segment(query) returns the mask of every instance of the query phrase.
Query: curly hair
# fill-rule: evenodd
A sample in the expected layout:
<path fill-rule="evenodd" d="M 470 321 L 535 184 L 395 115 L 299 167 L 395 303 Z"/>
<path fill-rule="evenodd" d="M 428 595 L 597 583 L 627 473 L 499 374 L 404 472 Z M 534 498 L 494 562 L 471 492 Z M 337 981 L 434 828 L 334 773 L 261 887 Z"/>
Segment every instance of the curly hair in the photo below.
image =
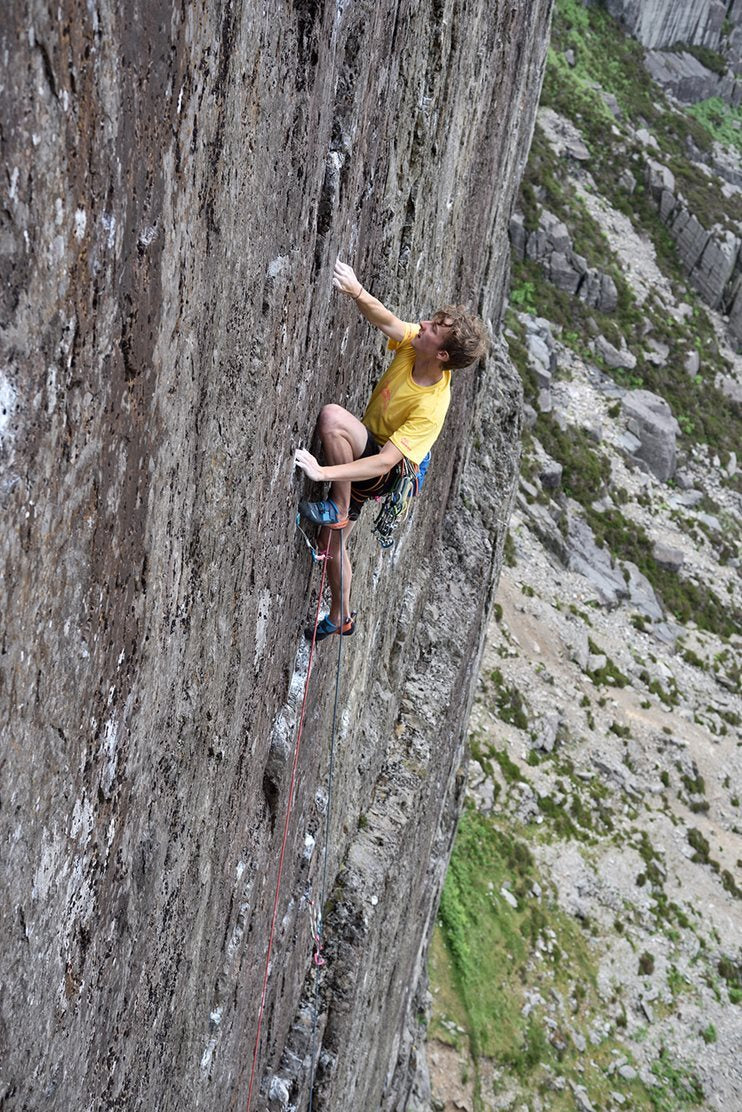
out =
<path fill-rule="evenodd" d="M 489 350 L 489 342 L 485 327 L 481 319 L 470 313 L 464 306 L 448 305 L 436 312 L 432 319 L 434 323 L 450 327 L 450 333 L 446 341 L 445 348 L 448 354 L 446 368 L 463 368 L 483 358 Z"/>

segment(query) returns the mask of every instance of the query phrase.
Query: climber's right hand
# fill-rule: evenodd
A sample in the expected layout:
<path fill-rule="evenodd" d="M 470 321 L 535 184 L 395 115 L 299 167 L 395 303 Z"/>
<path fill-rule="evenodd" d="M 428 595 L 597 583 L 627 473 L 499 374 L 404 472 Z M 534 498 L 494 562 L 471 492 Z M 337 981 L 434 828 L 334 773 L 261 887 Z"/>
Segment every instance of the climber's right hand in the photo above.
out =
<path fill-rule="evenodd" d="M 363 288 L 361 284 L 358 280 L 352 267 L 344 263 L 338 258 L 335 264 L 333 278 L 333 286 L 340 291 L 347 294 L 355 299 L 359 297 L 362 292 Z"/>

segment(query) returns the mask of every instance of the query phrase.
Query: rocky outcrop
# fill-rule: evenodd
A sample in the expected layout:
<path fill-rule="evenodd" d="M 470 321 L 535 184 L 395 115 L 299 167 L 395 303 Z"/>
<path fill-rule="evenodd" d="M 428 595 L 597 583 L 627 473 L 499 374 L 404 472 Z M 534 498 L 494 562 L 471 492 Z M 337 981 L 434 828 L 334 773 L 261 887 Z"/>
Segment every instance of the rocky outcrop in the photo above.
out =
<path fill-rule="evenodd" d="M 723 74 L 718 74 L 711 70 L 693 55 L 685 51 L 648 51 L 645 57 L 645 65 L 651 77 L 662 87 L 679 101 L 690 104 L 718 96 L 736 108 L 742 101 L 742 84 L 730 70 Z"/>
<path fill-rule="evenodd" d="M 629 431 L 640 441 L 635 456 L 644 462 L 652 474 L 661 481 L 665 481 L 674 475 L 676 463 L 676 438 L 679 428 L 668 403 L 663 398 L 646 390 L 633 390 L 626 393 L 622 399 L 623 414 L 627 417 Z"/>
<path fill-rule="evenodd" d="M 720 43 L 727 5 L 720 0 L 606 0 L 605 6 L 630 34 L 636 37 L 644 45 L 651 48 L 669 46 L 679 42 L 705 46 L 716 50 Z"/>
<path fill-rule="evenodd" d="M 709 230 L 702 224 L 676 189 L 674 176 L 667 166 L 649 157 L 646 163 L 645 175 L 648 189 L 658 209 L 660 217 L 675 242 L 681 261 L 691 283 L 708 305 L 729 315 L 728 328 L 730 335 L 738 345 L 742 345 L 742 296 L 740 292 L 740 280 L 742 276 L 742 237 L 730 229 L 716 226 Z"/>
<path fill-rule="evenodd" d="M 514 256 L 519 259 L 538 262 L 544 269 L 547 279 L 558 288 L 583 300 L 587 305 L 609 313 L 615 311 L 617 304 L 617 289 L 613 278 L 608 274 L 588 265 L 587 260 L 573 250 L 572 242 L 567 228 L 554 214 L 542 209 L 539 214 L 539 224 L 536 229 L 527 230 L 523 214 L 515 213 L 510 221 L 510 237 Z"/>
<path fill-rule="evenodd" d="M 549 2 L 442 4 L 439 19 L 413 7 L 295 3 L 277 11 L 243 3 L 87 5 L 64 0 L 52 10 L 35 1 L 11 7 L 0 32 L 12 102 L 0 138 L 6 190 L 2 216 L 2 476 L 4 580 L 2 834 L 4 857 L 2 1104 L 6 1109 L 220 1109 L 245 1102 L 290 773 L 287 760 L 307 658 L 301 634 L 318 581 L 293 528 L 294 507 L 304 488 L 290 468 L 293 446 L 308 440 L 320 404 L 334 399 L 360 412 L 380 363 L 380 345 L 349 302 L 331 293 L 331 265 L 338 251 L 355 264 L 367 285 L 403 314 L 424 313 L 450 297 L 475 304 L 497 331 L 507 281 L 507 224 L 529 142 L 548 36 Z M 318 1110 L 411 1109 L 417 985 L 462 793 L 463 733 L 515 483 L 520 396 L 518 378 L 498 345 L 483 371 L 457 374 L 453 407 L 413 522 L 392 555 L 383 558 L 363 526 L 352 535 L 358 634 L 344 650 L 340 731 L 329 839 L 326 949 L 317 1028 Z M 325 644 L 313 670 L 259 1056 L 253 1111 L 275 1101 L 305 1109 L 308 1045 L 297 1038 L 311 986 L 309 897 L 319 898 L 322 864 L 334 654 Z"/>

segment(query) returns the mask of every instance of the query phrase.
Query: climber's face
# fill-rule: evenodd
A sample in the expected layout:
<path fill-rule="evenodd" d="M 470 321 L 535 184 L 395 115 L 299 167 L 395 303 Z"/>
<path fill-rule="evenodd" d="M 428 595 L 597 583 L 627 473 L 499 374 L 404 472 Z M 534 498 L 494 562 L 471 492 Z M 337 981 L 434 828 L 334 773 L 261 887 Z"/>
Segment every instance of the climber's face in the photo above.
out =
<path fill-rule="evenodd" d="M 453 322 L 449 317 L 439 312 L 430 320 L 424 320 L 420 322 L 420 332 L 412 341 L 412 345 L 419 354 L 430 358 L 432 357 L 444 363 L 448 356 L 446 346 Z"/>

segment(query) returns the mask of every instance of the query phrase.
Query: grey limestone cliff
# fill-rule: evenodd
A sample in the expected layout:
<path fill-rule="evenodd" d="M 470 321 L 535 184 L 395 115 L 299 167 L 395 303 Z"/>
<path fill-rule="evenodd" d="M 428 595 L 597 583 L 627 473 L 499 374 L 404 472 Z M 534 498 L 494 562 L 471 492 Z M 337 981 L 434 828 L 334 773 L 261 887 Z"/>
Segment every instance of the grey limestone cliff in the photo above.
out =
<path fill-rule="evenodd" d="M 668 47 L 680 42 L 690 44 L 701 45 L 714 49 L 718 48 L 729 5 L 721 0 L 606 0 L 605 5 L 609 12 L 622 23 L 630 34 L 634 35 L 646 46 L 652 48 Z"/>
<path fill-rule="evenodd" d="M 245 1105 L 286 798 L 297 694 L 307 666 L 300 635 L 319 581 L 293 528 L 294 507 L 304 488 L 291 465 L 293 447 L 309 440 L 319 406 L 334 399 L 359 413 L 382 364 L 381 345 L 329 281 L 336 253 L 352 261 L 366 285 L 403 315 L 425 314 L 450 297 L 473 304 L 497 334 L 508 272 L 507 227 L 533 124 L 548 36 L 551 0 L 323 3 L 304 0 L 264 7 L 235 0 L 205 4 L 16 1 L 5 12 L 2 29 L 0 471 L 4 613 L 0 674 L 2 693 L 3 998 L 0 1103 L 10 1109 L 226 1109 Z M 329 845 L 329 902 L 317 1041 L 321 1054 L 314 1108 L 347 1112 L 410 1107 L 416 1065 L 414 999 L 462 795 L 463 734 L 517 472 L 520 393 L 517 377 L 497 341 L 484 369 L 457 374 L 452 410 L 413 522 L 391 556 L 379 553 L 365 525 L 352 537 L 358 634 L 344 649 L 341 722 Z M 307 1043 L 300 1038 L 312 973 L 306 897 L 319 893 L 334 653 L 324 645 L 313 672 L 258 1063 L 257 1107 L 307 1107 Z"/>

